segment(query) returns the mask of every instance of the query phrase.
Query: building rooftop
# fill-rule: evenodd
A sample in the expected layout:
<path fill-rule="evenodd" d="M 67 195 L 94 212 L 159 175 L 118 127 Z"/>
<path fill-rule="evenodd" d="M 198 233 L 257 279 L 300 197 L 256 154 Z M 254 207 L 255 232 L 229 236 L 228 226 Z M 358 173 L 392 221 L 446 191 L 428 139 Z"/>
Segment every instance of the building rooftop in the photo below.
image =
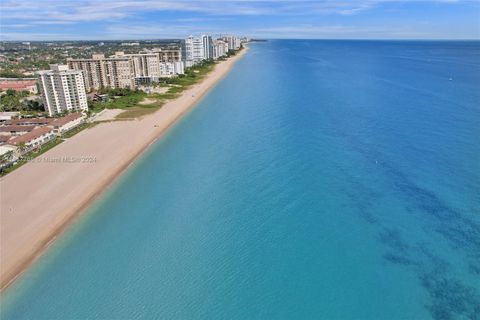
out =
<path fill-rule="evenodd" d="M 40 127 L 35 129 L 30 132 L 20 136 L 18 136 L 8 141 L 9 144 L 17 145 L 23 142 L 27 143 L 28 142 L 37 138 L 43 135 L 53 131 L 53 129 L 48 127 Z"/>
<path fill-rule="evenodd" d="M 11 81 L 2 81 L 4 80 L 0 81 L 0 89 L 5 90 L 12 89 L 17 90 L 26 89 L 29 87 L 37 85 L 35 80 L 27 80 L 23 81 L 19 80 Z"/>
<path fill-rule="evenodd" d="M 62 70 L 45 70 L 37 71 L 36 74 L 41 75 L 45 75 L 62 74 L 77 74 L 81 73 L 81 71 L 72 69 L 65 70 L 61 69 Z"/>
<path fill-rule="evenodd" d="M 19 112 L 0 112 L 0 121 L 5 121 L 10 120 L 14 117 L 18 116 L 19 114 Z"/>
<path fill-rule="evenodd" d="M 20 132 L 31 131 L 36 127 L 33 125 L 8 125 L 6 126 L 0 126 L 0 132 Z"/>
<path fill-rule="evenodd" d="M 13 137 L 10 135 L 0 135 L 0 143 L 4 143 L 11 139 Z"/>
<path fill-rule="evenodd" d="M 79 112 L 75 112 L 77 113 L 71 113 L 63 117 L 55 119 L 51 122 L 50 123 L 49 125 L 55 127 L 60 127 L 68 123 L 69 122 L 76 120 L 84 116 L 83 115 L 83 114 Z"/>
<path fill-rule="evenodd" d="M 0 116 L 15 116 L 19 115 L 19 112 L 0 112 Z"/>
<path fill-rule="evenodd" d="M 49 118 L 22 118 L 20 119 L 14 119 L 5 121 L 5 125 L 44 125 L 49 123 L 55 119 Z"/>

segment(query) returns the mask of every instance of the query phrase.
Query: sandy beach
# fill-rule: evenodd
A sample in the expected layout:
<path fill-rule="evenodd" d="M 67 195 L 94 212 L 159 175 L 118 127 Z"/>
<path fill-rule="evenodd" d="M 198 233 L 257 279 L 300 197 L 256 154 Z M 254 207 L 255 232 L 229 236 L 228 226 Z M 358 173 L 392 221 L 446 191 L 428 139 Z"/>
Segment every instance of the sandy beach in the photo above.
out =
<path fill-rule="evenodd" d="M 183 92 L 181 96 L 167 103 L 158 111 L 139 120 L 102 123 L 83 131 L 6 176 L 0 180 L 0 284 L 2 291 L 44 251 L 47 246 L 107 187 L 154 141 L 160 137 L 167 129 L 192 108 L 201 97 L 229 72 L 234 63 L 244 55 L 247 50 L 242 50 L 239 54 L 218 64 L 213 71 L 200 83 Z"/>

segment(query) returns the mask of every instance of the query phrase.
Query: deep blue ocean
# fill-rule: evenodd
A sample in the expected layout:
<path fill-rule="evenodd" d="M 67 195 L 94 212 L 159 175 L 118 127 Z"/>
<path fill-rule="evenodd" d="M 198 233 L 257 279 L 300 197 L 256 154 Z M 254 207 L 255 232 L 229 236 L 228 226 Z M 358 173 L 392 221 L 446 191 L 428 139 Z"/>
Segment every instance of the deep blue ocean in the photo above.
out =
<path fill-rule="evenodd" d="M 1 319 L 406 319 L 480 319 L 480 42 L 336 41 L 279 40 L 251 44 L 249 52 L 201 102 L 129 170 L 2 298 Z"/>

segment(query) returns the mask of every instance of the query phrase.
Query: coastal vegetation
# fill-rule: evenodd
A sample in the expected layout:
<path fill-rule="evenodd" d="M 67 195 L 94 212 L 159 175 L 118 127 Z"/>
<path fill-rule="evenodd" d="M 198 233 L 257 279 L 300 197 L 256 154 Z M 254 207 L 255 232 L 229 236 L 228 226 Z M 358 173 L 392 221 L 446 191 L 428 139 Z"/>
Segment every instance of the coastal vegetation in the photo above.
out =
<path fill-rule="evenodd" d="M 85 129 L 90 128 L 96 125 L 98 123 L 96 122 L 85 122 L 70 130 L 62 134 L 61 138 L 65 139 L 70 138 L 77 134 Z"/>
<path fill-rule="evenodd" d="M 1 70 L 0 73 L 0 78 L 23 78 L 28 77 L 14 69 L 7 69 L 5 70 Z"/>
<path fill-rule="evenodd" d="M 156 111 L 160 107 L 162 106 L 158 105 L 155 105 L 150 107 L 146 106 L 136 107 L 130 108 L 116 116 L 116 119 L 123 120 L 139 118 L 152 113 Z"/>
<path fill-rule="evenodd" d="M 103 109 L 124 109 L 136 106 L 140 102 L 148 95 L 144 92 L 139 90 L 132 90 L 125 88 L 119 88 L 113 89 L 107 88 L 109 89 L 101 89 L 98 93 L 103 95 L 107 95 L 109 99 L 105 102 L 95 101 L 89 101 L 89 109 L 93 112 L 97 112 Z"/>
<path fill-rule="evenodd" d="M 33 99 L 27 99 L 30 95 L 29 91 L 23 91 L 7 90 L 1 93 L 0 104 L 0 112 L 13 111 L 19 112 L 40 113 L 44 113 L 44 109 L 42 104 L 38 101 Z"/>

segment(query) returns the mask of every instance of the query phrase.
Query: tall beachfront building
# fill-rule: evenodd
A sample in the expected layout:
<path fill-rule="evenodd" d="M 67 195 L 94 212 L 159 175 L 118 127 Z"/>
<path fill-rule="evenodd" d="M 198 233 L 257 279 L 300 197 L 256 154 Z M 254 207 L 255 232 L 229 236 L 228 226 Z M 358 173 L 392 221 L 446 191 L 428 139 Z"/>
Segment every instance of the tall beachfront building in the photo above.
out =
<path fill-rule="evenodd" d="M 67 64 L 70 69 L 79 70 L 83 71 L 85 79 L 85 85 L 87 92 L 93 89 L 108 88 L 134 88 L 133 71 L 132 61 L 127 57 L 113 57 L 107 58 L 102 54 L 95 54 L 89 59 L 67 59 Z"/>
<path fill-rule="evenodd" d="M 229 50 L 228 47 L 228 43 L 222 40 L 218 39 L 217 39 L 213 41 L 213 59 L 217 59 L 227 54 Z"/>
<path fill-rule="evenodd" d="M 199 37 L 189 36 L 185 41 L 184 47 L 185 57 L 185 62 L 187 67 L 193 66 L 203 60 L 213 59 L 217 59 L 225 55 L 230 50 L 238 50 L 241 46 L 241 38 L 234 36 L 222 36 L 218 39 L 214 39 L 209 35 L 203 35 Z"/>
<path fill-rule="evenodd" d="M 240 49 L 241 45 L 241 40 L 239 37 L 233 36 L 227 36 L 223 37 L 223 40 L 228 43 L 228 46 L 229 50 L 236 50 Z"/>
<path fill-rule="evenodd" d="M 122 52 L 117 52 L 114 57 L 128 57 L 132 62 L 134 76 L 136 80 L 140 78 L 144 80 L 149 78 L 149 81 L 157 81 L 159 78 L 170 77 L 180 74 L 184 74 L 184 63 L 181 59 L 180 49 L 176 50 L 163 51 L 151 50 L 147 50 L 139 53 L 131 54 L 125 54 Z"/>
<path fill-rule="evenodd" d="M 214 59 L 214 41 L 210 35 L 203 35 L 199 37 L 189 36 L 185 41 L 185 58 L 186 66 L 188 67 L 198 63 L 203 60 Z"/>
<path fill-rule="evenodd" d="M 51 70 L 39 71 L 38 76 L 39 85 L 46 111 L 52 116 L 65 112 L 74 111 L 87 111 L 88 109 L 87 98 L 85 90 L 84 78 L 81 71 L 69 70 L 67 65 L 50 65 Z"/>
<path fill-rule="evenodd" d="M 176 49 L 164 49 L 156 48 L 149 51 L 157 53 L 159 56 L 160 62 L 178 62 L 183 60 L 182 51 L 180 48 Z"/>
<path fill-rule="evenodd" d="M 158 54 L 152 53 L 124 54 L 124 52 L 116 52 L 113 57 L 118 59 L 125 58 L 129 59 L 132 67 L 131 73 L 135 78 L 140 77 L 160 77 L 160 62 Z"/>
<path fill-rule="evenodd" d="M 203 56 L 205 60 L 213 59 L 213 41 L 211 36 L 207 35 L 203 35 L 201 36 L 202 42 Z"/>
<path fill-rule="evenodd" d="M 202 38 L 195 37 L 191 36 L 189 36 L 185 41 L 185 48 L 186 58 L 185 56 L 186 64 L 187 66 L 191 66 L 205 59 L 204 54 L 203 42 Z"/>
<path fill-rule="evenodd" d="M 85 76 L 85 82 L 87 91 L 93 89 L 97 90 L 103 87 L 118 88 L 135 88 L 138 83 L 142 83 L 155 81 L 163 77 L 170 77 L 175 75 L 184 73 L 184 65 L 180 49 L 155 49 L 153 50 L 146 50 L 139 53 L 131 54 L 126 54 L 123 52 L 117 52 L 112 56 L 107 58 L 103 55 L 94 55 L 89 59 L 68 59 L 67 61 L 70 68 L 83 71 Z"/>

